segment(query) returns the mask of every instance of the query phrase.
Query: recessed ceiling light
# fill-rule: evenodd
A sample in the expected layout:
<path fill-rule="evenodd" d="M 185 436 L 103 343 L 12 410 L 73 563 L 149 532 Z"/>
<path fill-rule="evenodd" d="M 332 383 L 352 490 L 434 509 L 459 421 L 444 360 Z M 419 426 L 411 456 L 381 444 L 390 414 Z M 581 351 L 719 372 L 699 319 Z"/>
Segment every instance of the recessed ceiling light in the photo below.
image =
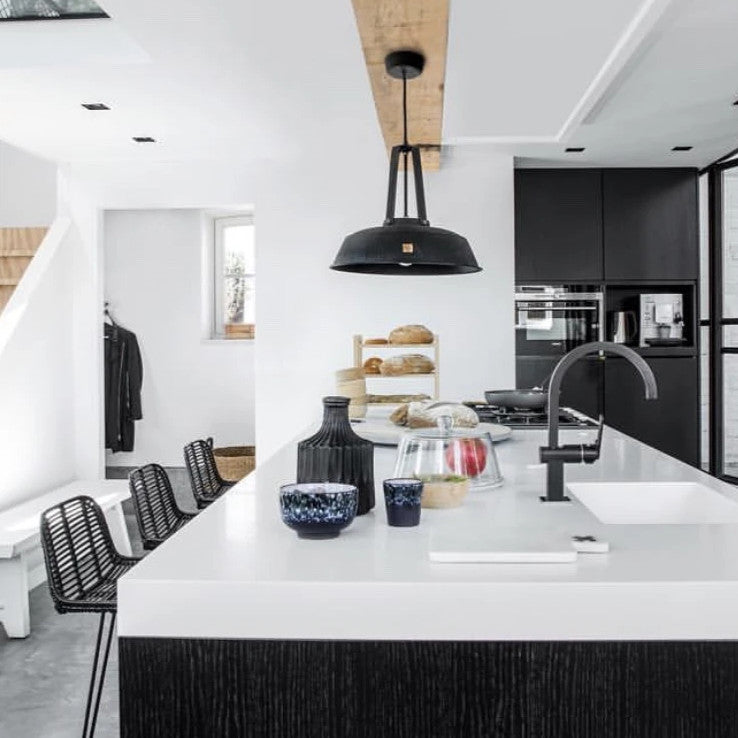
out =
<path fill-rule="evenodd" d="M 689 151 L 694 147 L 690 146 L 686 146 L 683 145 L 679 146 L 674 146 L 671 151 L 680 152 L 684 152 Z"/>
<path fill-rule="evenodd" d="M 108 106 L 103 103 L 83 103 L 82 106 L 86 109 L 92 111 L 96 111 L 111 110 Z"/>
<path fill-rule="evenodd" d="M 566 153 L 580 153 L 585 151 L 585 147 L 567 147 L 565 150 Z"/>
<path fill-rule="evenodd" d="M 152 143 L 156 142 L 156 139 L 146 136 L 134 136 L 133 141 L 137 143 Z"/>

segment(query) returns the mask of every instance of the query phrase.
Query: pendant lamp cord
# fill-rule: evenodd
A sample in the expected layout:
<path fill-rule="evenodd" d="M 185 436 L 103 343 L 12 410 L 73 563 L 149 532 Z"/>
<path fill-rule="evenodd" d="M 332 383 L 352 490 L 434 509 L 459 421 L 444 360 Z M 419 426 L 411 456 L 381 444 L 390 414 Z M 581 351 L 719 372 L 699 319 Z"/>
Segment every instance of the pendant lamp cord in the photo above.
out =
<path fill-rule="evenodd" d="M 404 168 L 404 217 L 408 218 L 408 152 L 407 121 L 407 73 L 404 68 L 402 77 L 403 85 L 403 96 L 402 100 L 403 108 L 403 146 L 405 147 L 403 152 Z"/>

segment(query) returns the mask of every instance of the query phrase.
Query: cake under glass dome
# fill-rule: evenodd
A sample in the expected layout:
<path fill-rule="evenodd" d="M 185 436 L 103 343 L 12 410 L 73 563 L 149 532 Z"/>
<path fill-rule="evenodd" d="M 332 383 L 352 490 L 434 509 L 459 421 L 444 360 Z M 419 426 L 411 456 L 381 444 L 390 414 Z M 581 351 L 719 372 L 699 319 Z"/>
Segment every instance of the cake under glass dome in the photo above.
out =
<path fill-rule="evenodd" d="M 459 478 L 468 478 L 471 490 L 489 489 L 499 486 L 503 481 L 493 443 L 490 434 L 483 430 L 468 428 L 461 429 L 453 428 L 451 417 L 444 416 L 438 419 L 438 427 L 409 431 L 402 437 L 394 470 L 394 477 L 415 477 L 424 481 Z"/>

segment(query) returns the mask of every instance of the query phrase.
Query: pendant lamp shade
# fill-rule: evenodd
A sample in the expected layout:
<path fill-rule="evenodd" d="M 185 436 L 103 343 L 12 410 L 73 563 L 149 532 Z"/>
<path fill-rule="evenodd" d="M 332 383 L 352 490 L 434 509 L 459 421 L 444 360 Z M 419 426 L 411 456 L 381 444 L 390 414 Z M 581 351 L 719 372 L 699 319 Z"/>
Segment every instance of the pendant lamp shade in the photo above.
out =
<path fill-rule="evenodd" d="M 333 270 L 366 274 L 413 275 L 431 275 L 466 274 L 481 271 L 468 242 L 463 236 L 444 229 L 419 224 L 415 218 L 397 219 L 392 225 L 384 225 L 355 232 L 346 237 L 331 267 Z"/>
<path fill-rule="evenodd" d="M 331 266 L 333 270 L 366 274 L 402 275 L 407 276 L 465 274 L 481 271 L 469 243 L 463 236 L 448 230 L 431 226 L 427 220 L 420 151 L 418 147 L 409 145 L 407 139 L 406 90 L 407 79 L 417 77 L 423 69 L 424 58 L 414 52 L 395 52 L 386 58 L 387 71 L 394 77 L 401 77 L 403 81 L 404 144 L 394 146 L 391 153 L 386 215 L 383 225 L 358 231 L 346 237 Z M 405 217 L 395 218 L 395 212 L 398 170 L 401 154 L 405 161 L 404 182 Z M 417 218 L 407 217 L 408 158 L 412 159 L 417 211 Z"/>

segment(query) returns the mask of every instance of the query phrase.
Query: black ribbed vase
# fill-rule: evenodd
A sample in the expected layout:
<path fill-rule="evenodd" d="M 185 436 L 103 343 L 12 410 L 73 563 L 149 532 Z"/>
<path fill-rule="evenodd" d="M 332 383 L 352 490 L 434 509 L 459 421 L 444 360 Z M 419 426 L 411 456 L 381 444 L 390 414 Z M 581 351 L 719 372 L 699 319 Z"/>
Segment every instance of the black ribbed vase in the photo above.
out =
<path fill-rule="evenodd" d="M 351 427 L 348 414 L 349 398 L 338 396 L 323 397 L 324 413 L 323 424 L 316 434 L 298 443 L 297 470 L 297 482 L 335 482 L 355 485 L 359 491 L 358 516 L 368 512 L 375 506 L 373 443 L 358 436 Z"/>

